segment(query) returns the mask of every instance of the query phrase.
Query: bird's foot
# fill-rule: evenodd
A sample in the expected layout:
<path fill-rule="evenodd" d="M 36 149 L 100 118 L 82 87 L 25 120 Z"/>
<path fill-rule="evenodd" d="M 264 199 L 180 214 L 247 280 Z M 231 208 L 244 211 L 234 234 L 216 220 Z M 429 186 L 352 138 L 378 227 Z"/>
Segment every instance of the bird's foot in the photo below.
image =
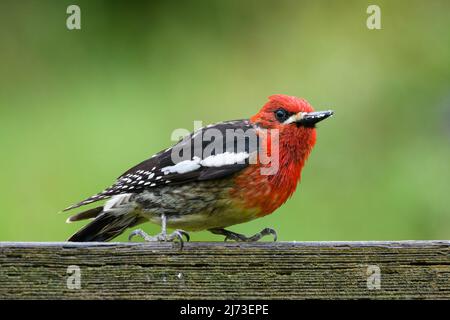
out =
<path fill-rule="evenodd" d="M 226 236 L 225 237 L 224 241 L 231 240 L 233 240 L 239 242 L 252 242 L 257 241 L 264 237 L 265 236 L 269 235 L 273 235 L 274 239 L 274 241 L 277 241 L 277 234 L 275 230 L 271 228 L 266 228 L 252 236 L 248 237 L 242 234 L 237 233 L 224 229 L 210 229 L 211 233 L 218 234 Z"/>
<path fill-rule="evenodd" d="M 137 229 L 130 233 L 130 234 L 128 238 L 129 241 L 131 241 L 133 237 L 138 236 L 144 239 L 144 241 L 149 242 L 172 242 L 176 240 L 178 240 L 180 244 L 181 248 L 182 248 L 184 243 L 183 236 L 185 237 L 187 242 L 191 239 L 190 238 L 189 234 L 185 231 L 181 230 L 178 229 L 173 232 L 169 234 L 162 232 L 154 236 L 151 236 L 146 233 L 141 229 Z"/>

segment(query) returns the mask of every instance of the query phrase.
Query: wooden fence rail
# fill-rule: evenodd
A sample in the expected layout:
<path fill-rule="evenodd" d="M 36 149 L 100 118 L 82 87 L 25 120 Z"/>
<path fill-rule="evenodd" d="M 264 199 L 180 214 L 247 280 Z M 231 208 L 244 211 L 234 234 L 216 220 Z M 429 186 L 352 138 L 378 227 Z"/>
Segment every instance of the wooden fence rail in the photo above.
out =
<path fill-rule="evenodd" d="M 0 242 L 0 299 L 233 299 L 344 299 L 348 298 L 383 299 L 450 299 L 450 241 L 400 241 L 396 242 L 289 242 L 267 243 L 215 243 L 197 242 L 187 243 L 181 252 L 176 244 L 166 243 L 25 243 Z"/>

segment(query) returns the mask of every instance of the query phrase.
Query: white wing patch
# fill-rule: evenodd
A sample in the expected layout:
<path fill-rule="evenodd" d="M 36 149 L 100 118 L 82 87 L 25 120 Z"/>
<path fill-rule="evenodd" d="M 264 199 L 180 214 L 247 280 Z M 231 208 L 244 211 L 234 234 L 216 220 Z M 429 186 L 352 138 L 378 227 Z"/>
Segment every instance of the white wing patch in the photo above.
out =
<path fill-rule="evenodd" d="M 205 167 L 220 167 L 222 166 L 243 163 L 245 159 L 249 158 L 249 154 L 245 152 L 234 153 L 230 152 L 226 152 L 216 155 L 212 155 L 200 161 L 200 164 Z"/>
<path fill-rule="evenodd" d="M 168 166 L 160 169 L 166 175 L 170 173 L 176 173 L 181 174 L 197 170 L 201 167 L 200 162 L 200 158 L 194 156 L 192 160 L 185 160 L 178 163 L 172 166 Z"/>
<path fill-rule="evenodd" d="M 170 173 L 176 173 L 181 174 L 197 170 L 201 167 L 218 167 L 235 164 L 242 163 L 249 157 L 249 154 L 245 152 L 234 153 L 230 152 L 226 152 L 219 154 L 210 156 L 202 160 L 198 157 L 195 157 L 191 160 L 185 160 L 178 163 L 172 166 L 168 166 L 161 169 L 162 172 L 166 175 Z"/>

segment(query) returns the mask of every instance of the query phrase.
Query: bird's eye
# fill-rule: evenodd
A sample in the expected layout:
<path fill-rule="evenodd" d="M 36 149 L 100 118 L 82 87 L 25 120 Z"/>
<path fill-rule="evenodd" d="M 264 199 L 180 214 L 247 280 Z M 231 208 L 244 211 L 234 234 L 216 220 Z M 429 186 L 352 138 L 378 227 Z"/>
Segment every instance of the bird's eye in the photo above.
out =
<path fill-rule="evenodd" d="M 277 109 L 275 112 L 275 116 L 277 120 L 281 123 L 285 121 L 289 118 L 289 115 L 287 111 L 283 109 Z"/>

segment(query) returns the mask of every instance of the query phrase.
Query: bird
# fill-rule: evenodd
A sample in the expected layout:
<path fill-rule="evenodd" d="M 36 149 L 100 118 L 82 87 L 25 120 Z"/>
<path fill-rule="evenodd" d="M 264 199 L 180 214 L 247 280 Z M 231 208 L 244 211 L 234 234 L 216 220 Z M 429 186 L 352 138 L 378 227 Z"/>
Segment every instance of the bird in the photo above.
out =
<path fill-rule="evenodd" d="M 270 96 L 258 113 L 248 119 L 220 122 L 198 129 L 178 141 L 175 145 L 156 154 L 123 173 L 111 186 L 96 194 L 63 210 L 67 211 L 102 200 L 107 200 L 103 205 L 72 215 L 67 219 L 67 223 L 88 219 L 92 220 L 67 240 L 74 242 L 101 242 L 111 240 L 124 232 L 145 222 L 150 222 L 161 226 L 161 232 L 152 237 L 139 228 L 129 234 L 129 240 L 138 235 L 145 241 L 179 241 L 182 245 L 185 237 L 189 242 L 189 232 L 207 230 L 214 234 L 225 236 L 224 240 L 247 241 L 257 241 L 270 234 L 277 241 L 277 232 L 272 228 L 266 228 L 251 236 L 229 231 L 228 227 L 263 217 L 274 212 L 292 196 L 301 178 L 302 169 L 316 142 L 316 124 L 334 114 L 333 110 L 315 111 L 305 99 L 281 94 Z M 167 228 L 176 229 L 168 234 Z"/>

